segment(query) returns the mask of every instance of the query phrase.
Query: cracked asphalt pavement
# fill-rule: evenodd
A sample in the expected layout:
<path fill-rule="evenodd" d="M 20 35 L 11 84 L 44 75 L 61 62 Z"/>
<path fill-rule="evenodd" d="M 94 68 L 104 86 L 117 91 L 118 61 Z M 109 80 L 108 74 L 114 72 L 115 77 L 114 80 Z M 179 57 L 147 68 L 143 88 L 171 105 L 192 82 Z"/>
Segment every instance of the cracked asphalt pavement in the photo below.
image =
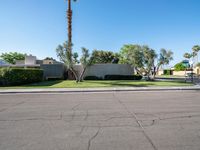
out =
<path fill-rule="evenodd" d="M 200 91 L 167 91 L 141 92 L 137 91 L 135 92 L 113 92 L 89 93 L 35 94 L 4 94 L 0 95 L 0 150 L 200 150 Z"/>

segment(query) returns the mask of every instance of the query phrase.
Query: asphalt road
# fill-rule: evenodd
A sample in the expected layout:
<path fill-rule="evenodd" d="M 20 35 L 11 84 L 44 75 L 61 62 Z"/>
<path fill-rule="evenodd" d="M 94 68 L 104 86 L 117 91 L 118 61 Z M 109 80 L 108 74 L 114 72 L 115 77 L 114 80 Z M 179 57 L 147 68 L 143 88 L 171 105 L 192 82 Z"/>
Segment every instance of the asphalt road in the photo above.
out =
<path fill-rule="evenodd" d="M 101 93 L 43 94 L 30 94 L 0 95 L 0 150 L 200 150 L 200 91 L 167 91 L 165 92 L 123 92 Z"/>

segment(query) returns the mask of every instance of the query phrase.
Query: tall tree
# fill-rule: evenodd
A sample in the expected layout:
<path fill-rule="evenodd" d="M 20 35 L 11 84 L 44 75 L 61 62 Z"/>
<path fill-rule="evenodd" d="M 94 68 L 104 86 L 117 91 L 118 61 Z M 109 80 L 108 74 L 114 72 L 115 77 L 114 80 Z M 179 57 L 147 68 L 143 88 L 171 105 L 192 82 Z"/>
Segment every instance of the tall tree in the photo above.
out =
<path fill-rule="evenodd" d="M 188 53 L 185 53 L 183 56 L 185 57 L 183 58 L 190 59 L 192 58 L 192 54 Z"/>
<path fill-rule="evenodd" d="M 93 64 L 112 63 L 112 60 L 115 58 L 117 58 L 117 54 L 116 54 L 111 51 L 98 50 L 94 50 L 92 53 L 93 62 L 92 62 Z"/>
<path fill-rule="evenodd" d="M 192 50 L 195 56 L 196 54 L 197 57 L 197 62 L 195 63 L 198 63 L 198 54 L 200 50 L 200 45 L 197 45 L 193 46 Z"/>
<path fill-rule="evenodd" d="M 120 53 L 121 57 L 120 58 L 120 63 L 127 64 L 129 64 L 133 66 L 138 73 L 142 75 L 141 67 L 142 69 L 144 65 L 144 57 L 142 47 L 139 45 L 128 44 L 126 45 L 125 45 L 121 48 Z"/>
<path fill-rule="evenodd" d="M 170 61 L 174 60 L 173 59 L 173 52 L 171 50 L 167 50 L 163 48 L 160 50 L 159 58 L 158 59 L 157 70 L 163 65 L 168 65 Z"/>
<path fill-rule="evenodd" d="M 152 49 L 147 46 L 134 45 L 130 44 L 128 45 L 124 45 L 121 49 L 120 53 L 121 55 L 120 60 L 121 58 L 120 62 L 123 63 L 132 65 L 139 74 L 143 75 L 144 72 L 148 77 L 149 80 L 152 72 L 153 73 L 154 66 L 154 62 L 157 56 L 156 51 Z"/>
<path fill-rule="evenodd" d="M 67 50 L 68 50 L 70 54 L 71 52 L 70 56 L 72 53 L 72 14 L 71 1 L 77 2 L 75 1 L 77 0 L 68 0 L 68 7 L 67 12 L 68 26 L 68 45 L 67 43 L 68 47 Z M 71 57 L 70 60 L 72 59 Z"/>
<path fill-rule="evenodd" d="M 78 75 L 74 68 L 75 61 L 74 61 L 71 53 L 69 53 L 71 52 L 67 50 L 68 48 L 68 42 L 64 42 L 62 45 L 58 45 L 57 49 L 56 47 L 56 52 L 57 56 L 60 60 L 61 61 L 66 65 L 70 72 L 71 71 L 75 77 L 77 83 L 79 80 Z"/>
<path fill-rule="evenodd" d="M 153 74 L 153 80 L 155 77 L 155 59 L 157 58 L 157 54 L 156 54 L 155 50 L 152 49 L 147 46 L 143 46 L 144 60 L 145 67 L 146 73 L 148 77 L 148 79 L 150 79 L 150 75 Z"/>
<path fill-rule="evenodd" d="M 11 64 L 15 64 L 16 62 L 16 60 L 24 60 L 25 59 L 25 55 L 27 54 L 24 54 L 16 52 L 11 52 L 7 53 L 3 53 L 0 55 L 0 59 L 1 58 L 5 61 Z"/>

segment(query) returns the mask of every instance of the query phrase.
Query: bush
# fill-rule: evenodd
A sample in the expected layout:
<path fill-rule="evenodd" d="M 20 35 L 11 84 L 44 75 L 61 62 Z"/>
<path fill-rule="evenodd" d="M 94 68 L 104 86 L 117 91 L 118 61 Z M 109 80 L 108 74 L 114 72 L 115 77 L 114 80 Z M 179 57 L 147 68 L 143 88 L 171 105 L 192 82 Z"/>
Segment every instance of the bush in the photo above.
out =
<path fill-rule="evenodd" d="M 183 63 L 179 63 L 174 66 L 176 72 L 177 71 L 183 71 L 187 69 L 187 68 Z"/>
<path fill-rule="evenodd" d="M 101 77 L 93 76 L 87 76 L 83 79 L 86 80 L 102 80 L 102 78 Z"/>
<path fill-rule="evenodd" d="M 172 75 L 172 71 L 170 70 L 164 70 L 164 75 Z"/>
<path fill-rule="evenodd" d="M 107 80 L 141 80 L 142 78 L 142 76 L 140 75 L 105 75 L 104 79 Z"/>
<path fill-rule="evenodd" d="M 3 85 L 3 79 L 0 74 L 0 85 Z"/>
<path fill-rule="evenodd" d="M 39 82 L 43 80 L 43 70 L 39 69 L 23 68 L 1 68 L 0 71 L 0 85 L 19 85 L 26 84 L 30 83 Z"/>

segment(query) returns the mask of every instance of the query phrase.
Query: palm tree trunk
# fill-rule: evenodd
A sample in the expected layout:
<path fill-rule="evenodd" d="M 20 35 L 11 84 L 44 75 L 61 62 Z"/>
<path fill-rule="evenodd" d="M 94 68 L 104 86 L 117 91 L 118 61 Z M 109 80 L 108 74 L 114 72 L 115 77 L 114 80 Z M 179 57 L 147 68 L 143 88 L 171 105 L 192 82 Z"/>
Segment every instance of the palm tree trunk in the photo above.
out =
<path fill-rule="evenodd" d="M 67 12 L 68 26 L 68 50 L 70 53 L 71 56 L 72 52 L 72 13 L 71 4 L 71 0 L 68 0 L 68 8 Z"/>

